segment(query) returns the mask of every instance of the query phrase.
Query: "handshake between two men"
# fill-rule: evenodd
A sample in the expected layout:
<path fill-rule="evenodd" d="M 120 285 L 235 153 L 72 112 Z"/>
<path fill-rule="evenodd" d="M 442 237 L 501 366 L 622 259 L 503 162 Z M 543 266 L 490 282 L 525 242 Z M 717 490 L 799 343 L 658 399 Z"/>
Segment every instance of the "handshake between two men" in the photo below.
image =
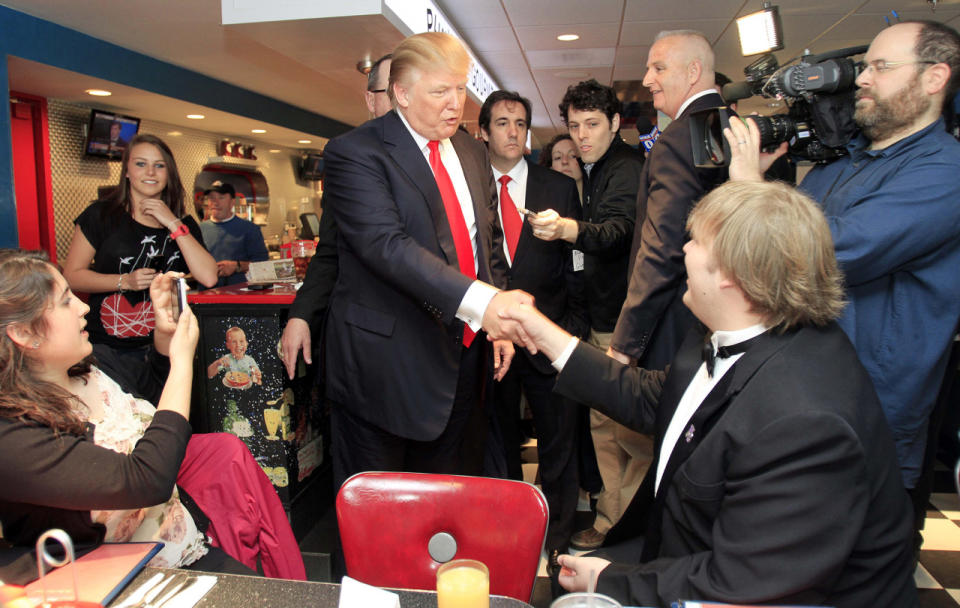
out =
<path fill-rule="evenodd" d="M 570 339 L 571 335 L 551 321 L 536 309 L 534 296 L 522 290 L 499 291 L 491 300 L 484 312 L 481 326 L 487 333 L 488 339 L 494 343 L 494 357 L 495 379 L 500 381 L 506 373 L 514 354 L 513 343 L 526 348 L 533 354 L 542 351 L 551 360 L 556 359 L 566 347 Z"/>

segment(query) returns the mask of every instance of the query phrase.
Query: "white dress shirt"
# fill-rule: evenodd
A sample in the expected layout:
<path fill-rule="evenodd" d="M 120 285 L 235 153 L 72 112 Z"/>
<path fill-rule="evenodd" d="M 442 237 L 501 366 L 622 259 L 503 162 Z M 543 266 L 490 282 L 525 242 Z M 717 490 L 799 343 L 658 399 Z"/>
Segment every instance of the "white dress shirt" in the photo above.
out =
<path fill-rule="evenodd" d="M 478 267 L 477 227 L 472 199 L 459 158 L 449 138 L 440 141 L 439 147 L 441 160 L 453 184 L 469 235 L 474 258 L 474 269 L 476 274 Z M 464 295 L 456 313 L 456 317 L 467 324 L 475 332 L 480 331 L 483 315 L 489 303 L 499 290 L 483 281 L 475 280 Z M 428 144 L 430 140 L 419 134 L 412 128 L 402 112 L 397 109 L 397 113 L 413 138 L 429 166 L 429 151 Z"/>
<path fill-rule="evenodd" d="M 717 91 L 711 88 L 692 95 L 687 99 L 683 103 L 677 113 L 674 119 L 678 119 L 682 115 L 684 111 L 691 103 L 697 99 L 712 93 L 716 93 Z"/>
<path fill-rule="evenodd" d="M 492 167 L 499 202 L 499 195 L 501 187 L 499 181 L 502 176 L 506 175 L 511 178 L 507 185 L 508 192 L 514 203 L 515 207 L 520 208 L 526 208 L 525 199 L 528 171 L 527 162 L 521 158 L 511 170 L 505 174 Z M 512 262 L 506 238 L 503 238 L 503 248 L 509 264 L 512 268 Z M 503 210 L 502 203 L 498 205 L 498 212 L 501 224 L 503 226 Z M 516 213 L 520 216 L 521 225 L 524 220 L 523 216 L 512 210 L 507 211 L 511 213 Z"/>
<path fill-rule="evenodd" d="M 745 353 L 739 353 L 728 357 L 716 359 L 714 370 L 712 377 L 707 375 L 706 363 L 702 363 L 681 398 L 672 418 L 662 439 L 655 481 L 655 493 L 658 491 L 661 479 L 674 448 L 682 433 L 689 429 L 689 422 L 703 402 L 723 377 Z M 715 350 L 721 346 L 728 346 L 740 343 L 761 334 L 769 328 L 760 324 L 736 331 L 715 331 L 710 339 Z M 692 432 L 698 432 L 695 428 Z"/>

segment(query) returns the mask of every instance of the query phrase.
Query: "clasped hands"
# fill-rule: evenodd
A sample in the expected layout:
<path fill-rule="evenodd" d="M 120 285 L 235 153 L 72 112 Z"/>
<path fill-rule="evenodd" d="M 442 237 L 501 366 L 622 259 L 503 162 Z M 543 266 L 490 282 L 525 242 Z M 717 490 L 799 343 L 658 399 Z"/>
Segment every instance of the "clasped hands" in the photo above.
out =
<path fill-rule="evenodd" d="M 501 340 L 513 342 L 526 348 L 532 353 L 543 351 L 552 361 L 560 354 L 569 342 L 571 335 L 552 322 L 534 307 L 534 298 L 529 294 L 520 290 L 498 292 L 490 302 L 483 316 L 482 325 L 490 340 L 497 341 Z"/>

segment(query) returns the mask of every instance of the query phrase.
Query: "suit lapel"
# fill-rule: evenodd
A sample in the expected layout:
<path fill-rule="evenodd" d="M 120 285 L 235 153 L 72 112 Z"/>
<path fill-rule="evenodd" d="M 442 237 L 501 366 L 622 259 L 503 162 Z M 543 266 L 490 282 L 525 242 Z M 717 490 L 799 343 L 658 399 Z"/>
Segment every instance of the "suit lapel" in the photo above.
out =
<path fill-rule="evenodd" d="M 458 264 L 453 238 L 441 196 L 431 169 L 422 152 L 400 118 L 393 111 L 384 116 L 383 137 L 385 146 L 394 161 L 409 178 L 411 183 L 420 191 L 429 210 L 440 247 L 444 254 L 448 264 L 454 265 Z"/>

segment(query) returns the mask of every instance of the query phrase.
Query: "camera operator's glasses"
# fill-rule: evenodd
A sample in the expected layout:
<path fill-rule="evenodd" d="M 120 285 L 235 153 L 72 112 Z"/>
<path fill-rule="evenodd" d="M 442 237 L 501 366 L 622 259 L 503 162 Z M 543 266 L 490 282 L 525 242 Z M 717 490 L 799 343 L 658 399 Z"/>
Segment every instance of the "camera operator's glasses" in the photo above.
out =
<path fill-rule="evenodd" d="M 925 64 L 932 65 L 939 62 L 927 60 L 888 61 L 880 59 L 867 62 L 857 62 L 861 72 L 866 72 L 871 71 L 882 74 L 903 66 L 911 64 Z"/>

